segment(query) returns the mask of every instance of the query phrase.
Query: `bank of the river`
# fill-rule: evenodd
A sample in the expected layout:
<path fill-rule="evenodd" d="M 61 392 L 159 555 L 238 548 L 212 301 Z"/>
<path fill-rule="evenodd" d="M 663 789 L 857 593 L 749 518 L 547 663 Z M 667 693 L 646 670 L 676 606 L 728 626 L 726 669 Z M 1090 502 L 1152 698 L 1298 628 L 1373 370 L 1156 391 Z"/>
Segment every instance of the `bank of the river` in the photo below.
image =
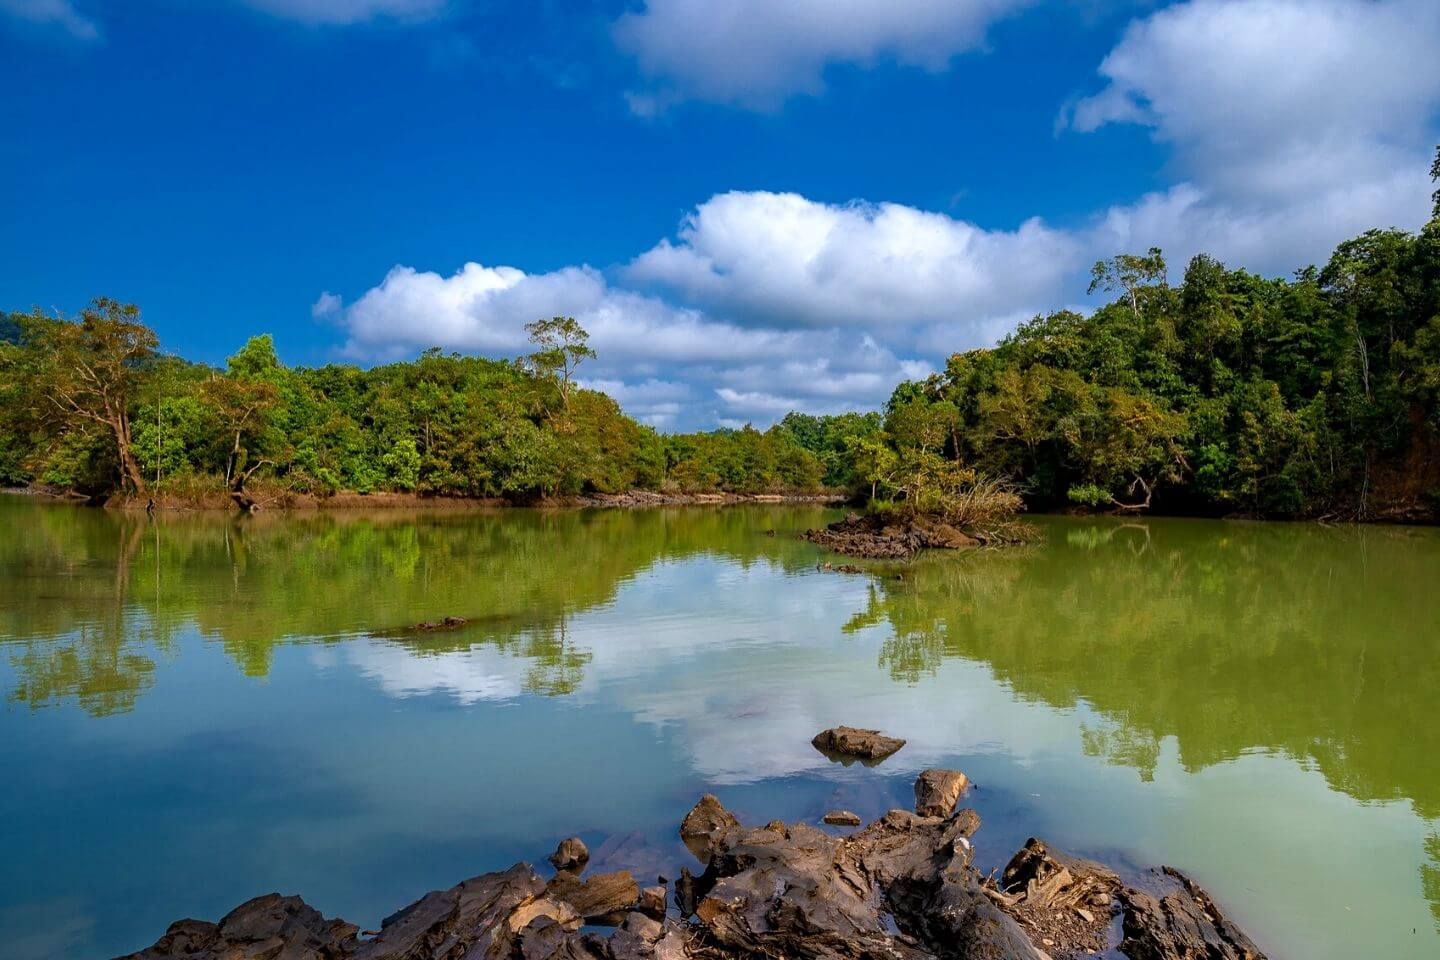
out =
<path fill-rule="evenodd" d="M 703 795 L 681 822 L 678 833 L 695 860 L 668 868 L 652 880 L 626 869 L 584 875 L 591 855 L 581 837 L 564 838 L 548 858 L 556 872 L 547 881 L 527 862 L 431 893 L 386 917 L 377 932 L 324 916 L 295 895 L 264 894 L 238 906 L 216 923 L 184 918 L 173 923 L 154 945 L 119 960 L 231 960 L 282 957 L 286 960 L 626 960 L 750 960 L 760 956 L 802 960 L 1074 960 L 1115 951 L 1132 960 L 1267 960 L 1265 955 L 1196 882 L 1172 867 L 1143 871 L 1128 879 L 1101 863 L 1071 856 L 1031 837 L 997 876 L 977 870 L 972 839 L 982 824 L 975 810 L 957 806 L 969 783 L 962 771 L 930 768 L 916 778 L 914 811 L 894 808 L 863 829 L 858 814 L 831 810 L 817 821 L 747 827 L 712 794 Z M 853 746 L 865 747 L 879 732 L 843 727 L 820 734 L 843 734 Z M 843 755 L 849 761 L 870 756 L 863 750 Z"/>
<path fill-rule="evenodd" d="M 563 509 L 568 508 L 601 507 L 622 508 L 664 506 L 760 504 L 842 504 L 850 498 L 845 492 L 806 491 L 749 493 L 715 492 L 666 492 L 634 490 L 621 493 L 568 496 L 521 501 L 507 499 L 440 496 L 385 491 L 368 493 L 345 491 L 322 495 L 275 489 L 253 490 L 251 494 L 258 510 L 303 511 L 409 509 L 458 510 L 493 509 L 515 507 Z M 238 511 L 235 501 L 221 490 L 179 494 L 163 490 L 146 496 L 114 495 L 103 502 L 107 509 L 134 511 Z"/>

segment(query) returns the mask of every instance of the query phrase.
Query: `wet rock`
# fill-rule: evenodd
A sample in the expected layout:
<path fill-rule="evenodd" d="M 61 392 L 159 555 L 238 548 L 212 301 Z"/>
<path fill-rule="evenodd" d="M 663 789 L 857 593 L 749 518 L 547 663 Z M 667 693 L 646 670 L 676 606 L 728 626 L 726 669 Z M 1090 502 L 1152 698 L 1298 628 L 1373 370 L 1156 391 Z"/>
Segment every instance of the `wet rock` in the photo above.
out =
<path fill-rule="evenodd" d="M 551 881 L 546 890 L 547 896 L 565 903 L 589 923 L 616 925 L 623 919 L 623 915 L 638 903 L 640 896 L 639 886 L 629 871 L 622 870 L 593 876 L 586 880 L 567 874 L 561 874 Z"/>
<path fill-rule="evenodd" d="M 1132 960 L 1265 960 L 1265 955 L 1238 927 L 1226 917 L 1208 894 L 1184 874 L 1167 866 L 1151 877 L 1158 889 L 1153 893 L 1127 887 L 1121 894 L 1124 905 L 1122 952 Z"/>
<path fill-rule="evenodd" d="M 585 879 L 565 871 L 546 883 L 525 863 L 428 894 L 385 920 L 372 939 L 360 939 L 348 922 L 326 919 L 298 898 L 272 894 L 244 903 L 217 923 L 186 919 L 173 924 L 155 945 L 125 960 L 708 960 L 753 960 L 765 957 L 812 960 L 1058 960 L 1121 949 L 1130 960 L 1263 960 L 1263 956 L 1192 880 L 1168 868 L 1133 888 L 1102 865 L 1066 855 L 1033 838 L 1016 854 L 997 882 L 982 878 L 973 865 L 971 839 L 981 823 L 972 809 L 941 817 L 894 809 L 859 831 L 837 837 L 812 825 L 774 822 L 746 829 L 711 796 L 692 809 L 685 832 L 706 844 L 706 868 L 698 878 L 682 867 L 674 892 L 685 921 L 665 920 L 663 885 L 639 890 L 629 871 L 611 871 Z M 607 935 L 589 931 L 586 922 L 619 925 Z M 1107 935 L 1123 925 L 1124 943 Z M 1123 924 L 1112 923 L 1123 903 Z"/>
<path fill-rule="evenodd" d="M 509 955 L 517 931 L 541 912 L 571 922 L 578 920 L 561 905 L 550 902 L 550 911 L 535 908 L 545 882 L 526 864 L 517 864 L 506 871 L 477 876 L 445 891 L 434 891 L 383 921 L 381 931 L 374 939 L 360 945 L 353 955 L 358 960 L 422 960 L 445 955 L 440 948 L 481 960 Z M 516 910 L 529 909 L 524 923 L 516 923 Z"/>
<path fill-rule="evenodd" d="M 664 885 L 647 886 L 641 890 L 637 908 L 639 912 L 658 920 L 663 920 L 667 911 L 666 895 L 667 891 Z"/>
<path fill-rule="evenodd" d="M 963 772 L 948 769 L 930 768 L 921 772 L 914 785 L 916 803 L 915 810 L 921 816 L 947 817 L 954 811 L 956 804 L 968 785 L 968 779 Z"/>
<path fill-rule="evenodd" d="M 856 813 L 846 810 L 833 810 L 824 814 L 822 821 L 827 824 L 838 826 L 859 826 L 862 822 L 861 817 Z"/>
<path fill-rule="evenodd" d="M 269 960 L 324 960 L 346 956 L 355 943 L 358 927 L 340 920 L 328 920 L 298 897 L 272 893 L 252 899 L 237 907 L 215 924 L 189 919 L 172 924 L 156 944 L 122 960 L 149 960 L 166 957 L 190 960 L 220 960 L 258 958 Z"/>
<path fill-rule="evenodd" d="M 680 835 L 687 848 L 702 862 L 708 861 L 711 851 L 718 839 L 730 830 L 739 827 L 739 821 L 727 810 L 714 795 L 708 793 L 703 795 L 681 822 Z"/>
<path fill-rule="evenodd" d="M 559 871 L 581 872 L 589 860 L 589 850 L 579 837 L 570 837 L 561 841 L 554 852 L 548 858 L 549 862 Z"/>
<path fill-rule="evenodd" d="M 906 744 L 905 740 L 885 736 L 877 730 L 840 726 L 823 731 L 812 740 L 812 745 L 818 750 L 832 758 L 849 758 L 877 762 L 886 758 L 898 751 Z"/>

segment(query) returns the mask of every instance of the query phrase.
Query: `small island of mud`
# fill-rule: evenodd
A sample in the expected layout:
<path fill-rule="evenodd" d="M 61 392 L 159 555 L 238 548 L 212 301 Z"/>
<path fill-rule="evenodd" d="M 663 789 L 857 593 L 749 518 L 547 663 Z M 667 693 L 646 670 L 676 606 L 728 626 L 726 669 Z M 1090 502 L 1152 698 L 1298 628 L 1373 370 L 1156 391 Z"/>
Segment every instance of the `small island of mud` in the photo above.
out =
<path fill-rule="evenodd" d="M 1028 526 L 1017 522 L 967 528 L 940 518 L 922 515 L 910 516 L 889 516 L 875 513 L 861 514 L 850 513 L 844 518 L 819 529 L 811 529 L 800 535 L 803 539 L 844 555 L 876 559 L 901 559 L 910 557 L 925 549 L 961 549 L 1023 542 L 1027 537 Z"/>

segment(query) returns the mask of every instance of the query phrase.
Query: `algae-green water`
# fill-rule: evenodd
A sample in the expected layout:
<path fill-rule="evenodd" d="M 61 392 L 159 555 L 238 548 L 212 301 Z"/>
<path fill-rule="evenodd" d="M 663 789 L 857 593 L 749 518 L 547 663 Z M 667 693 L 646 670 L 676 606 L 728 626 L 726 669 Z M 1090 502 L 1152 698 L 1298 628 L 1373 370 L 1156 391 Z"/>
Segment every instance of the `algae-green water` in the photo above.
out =
<path fill-rule="evenodd" d="M 816 568 L 827 557 L 795 534 L 837 515 L 815 507 L 714 508 L 148 517 L 0 496 L 0 952 L 12 960 L 109 957 L 149 945 L 178 917 L 216 918 L 249 896 L 277 889 L 366 927 L 427 891 L 524 859 L 539 863 L 561 837 L 580 834 L 596 864 L 671 875 L 689 859 L 673 831 L 700 792 L 714 791 L 746 820 L 813 818 L 838 805 L 870 817 L 910 802 L 910 781 L 926 765 L 958 766 L 979 784 L 966 801 L 981 813 L 978 861 L 998 865 L 1031 834 L 1132 870 L 1163 862 L 1191 872 L 1274 958 L 1437 957 L 1440 939 L 1440 532 L 1415 527 L 1335 527 L 1186 520 L 1031 518 L 1043 536 L 1034 546 L 868 565 L 856 576 Z M 833 765 L 808 744 L 818 730 L 839 723 L 879 727 L 910 742 L 878 768 Z M 471 620 L 463 629 L 405 637 L 396 628 L 452 614 Z"/>

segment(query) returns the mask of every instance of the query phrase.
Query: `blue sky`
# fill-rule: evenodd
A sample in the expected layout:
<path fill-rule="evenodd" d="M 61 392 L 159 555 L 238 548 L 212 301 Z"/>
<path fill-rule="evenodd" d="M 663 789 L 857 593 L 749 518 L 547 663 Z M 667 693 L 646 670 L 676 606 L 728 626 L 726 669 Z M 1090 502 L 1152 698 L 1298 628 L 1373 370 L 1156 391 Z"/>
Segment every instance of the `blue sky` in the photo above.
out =
<path fill-rule="evenodd" d="M 828 412 L 880 404 L 897 380 L 936 369 L 950 352 L 988 343 L 1034 312 L 1083 303 L 1088 264 L 1115 251 L 1162 245 L 1176 271 L 1198 250 L 1275 274 L 1324 258 L 1335 242 L 1370 226 L 1417 227 L 1429 210 L 1428 162 L 1440 128 L 1440 4 L 1430 0 L 778 0 L 582 2 L 495 0 L 0 0 L 0 309 L 75 309 L 99 293 L 139 302 L 169 351 L 217 363 L 252 333 L 271 332 L 290 363 L 379 362 L 434 346 L 506 357 L 523 351 L 523 322 L 557 312 L 579 316 L 602 355 L 586 374 L 638 416 L 667 428 L 770 421 L 789 408 Z"/>

